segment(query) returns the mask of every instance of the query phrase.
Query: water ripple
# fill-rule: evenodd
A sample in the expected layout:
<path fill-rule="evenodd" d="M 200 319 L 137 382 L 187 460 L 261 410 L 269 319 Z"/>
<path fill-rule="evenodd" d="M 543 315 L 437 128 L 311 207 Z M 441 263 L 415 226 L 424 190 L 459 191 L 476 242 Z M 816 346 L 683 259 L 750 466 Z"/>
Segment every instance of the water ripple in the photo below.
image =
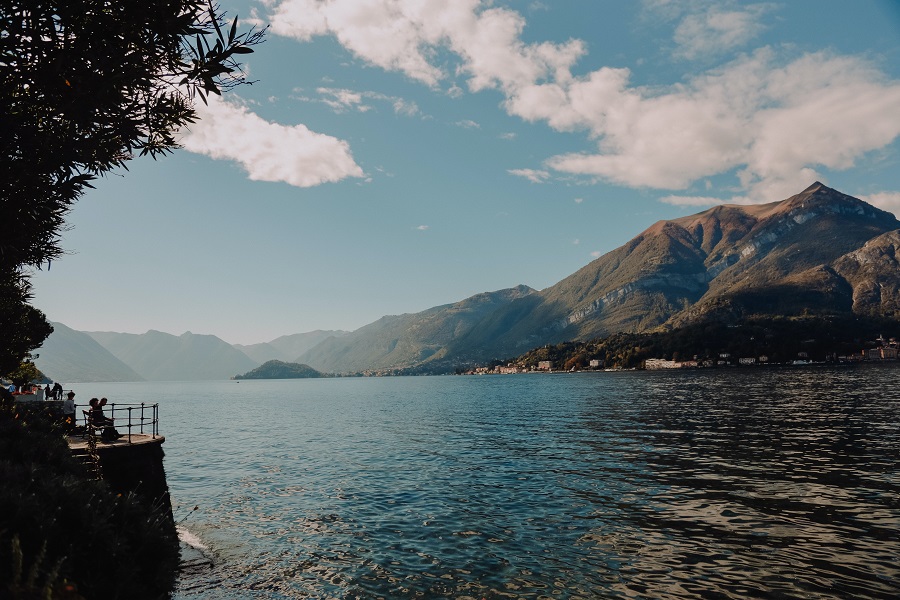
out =
<path fill-rule="evenodd" d="M 900 509 L 898 400 L 893 369 L 819 369 L 675 373 L 645 373 L 467 378 L 423 378 L 182 384 L 163 406 L 167 474 L 175 503 L 202 507 L 183 524 L 209 548 L 213 566 L 184 576 L 176 597 L 259 598 L 820 598 L 900 598 Z M 167 397 L 161 383 L 126 387 L 132 402 Z M 272 419 L 249 422 L 231 419 L 249 403 Z"/>

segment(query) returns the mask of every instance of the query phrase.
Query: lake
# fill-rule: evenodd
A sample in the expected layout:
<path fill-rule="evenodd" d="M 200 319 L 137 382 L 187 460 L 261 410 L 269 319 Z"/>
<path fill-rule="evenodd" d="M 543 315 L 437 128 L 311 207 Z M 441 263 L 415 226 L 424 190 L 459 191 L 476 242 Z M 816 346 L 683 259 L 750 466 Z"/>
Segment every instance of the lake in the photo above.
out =
<path fill-rule="evenodd" d="M 692 371 L 255 381 L 74 384 L 80 399 L 102 394 L 114 402 L 159 402 L 167 478 L 183 536 L 202 548 L 213 563 L 186 571 L 175 598 L 897 598 L 900 594 L 900 397 L 896 367 L 860 366 Z"/>

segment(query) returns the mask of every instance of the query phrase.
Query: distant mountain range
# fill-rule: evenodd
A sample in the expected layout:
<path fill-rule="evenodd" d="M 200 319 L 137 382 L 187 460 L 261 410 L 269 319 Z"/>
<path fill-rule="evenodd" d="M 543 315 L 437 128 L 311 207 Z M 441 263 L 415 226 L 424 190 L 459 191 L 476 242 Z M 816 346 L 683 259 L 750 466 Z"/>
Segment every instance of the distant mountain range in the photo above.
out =
<path fill-rule="evenodd" d="M 524 285 L 480 295 L 413 314 L 386 316 L 353 332 L 320 331 L 284 336 L 264 344 L 233 346 L 214 336 L 186 333 L 179 337 L 154 331 L 139 335 L 101 332 L 80 334 L 60 324 L 44 345 L 36 362 L 49 377 L 63 381 L 222 379 L 253 369 L 270 360 L 303 363 L 324 373 L 387 372 L 440 372 L 486 360 L 513 356 L 552 342 L 590 339 L 618 332 L 639 332 L 675 328 L 710 319 L 736 320 L 753 315 L 852 314 L 900 318 L 900 222 L 893 215 L 817 182 L 792 198 L 764 205 L 722 205 L 688 217 L 658 222 L 621 247 L 606 254 L 551 287 L 538 292 Z"/>
<path fill-rule="evenodd" d="M 227 379 L 237 374 L 250 371 L 269 361 L 297 362 L 297 357 L 312 347 L 331 337 L 347 335 L 344 331 L 319 331 L 280 337 L 268 343 L 248 346 L 232 345 L 213 335 L 200 335 L 187 332 L 179 336 L 152 330 L 142 334 L 107 332 L 78 332 L 60 323 L 53 323 L 54 331 L 37 352 L 36 364 L 47 376 L 56 381 L 75 383 L 97 381 L 138 381 L 142 380 L 175 381 Z"/>
<path fill-rule="evenodd" d="M 479 323 L 509 304 L 535 293 L 532 288 L 521 285 L 514 288 L 479 294 L 456 303 L 435 307 L 418 313 L 384 317 L 349 334 L 336 338 L 329 338 L 300 356 L 297 362 L 307 364 L 322 372 L 352 372 L 406 369 L 436 361 L 445 361 L 448 357 L 447 351 L 459 337 L 466 335 Z"/>
<path fill-rule="evenodd" d="M 145 379 L 171 381 L 225 379 L 234 374 L 255 368 L 259 364 L 240 351 L 214 335 L 200 335 L 187 332 L 179 336 L 152 330 L 142 334 L 103 332 L 86 332 L 117 358 L 130 366 Z"/>
<path fill-rule="evenodd" d="M 54 331 L 37 351 L 35 362 L 39 369 L 55 381 L 75 383 L 117 381 L 140 381 L 144 378 L 87 334 L 72 329 L 60 323 L 52 323 Z"/>
<path fill-rule="evenodd" d="M 234 347 L 239 350 L 258 363 L 264 363 L 274 359 L 285 362 L 298 362 L 298 358 L 312 348 L 331 337 L 338 338 L 346 335 L 350 332 L 336 330 L 332 331 L 317 330 L 312 332 L 281 336 L 270 342 L 250 345 L 235 344 Z"/>

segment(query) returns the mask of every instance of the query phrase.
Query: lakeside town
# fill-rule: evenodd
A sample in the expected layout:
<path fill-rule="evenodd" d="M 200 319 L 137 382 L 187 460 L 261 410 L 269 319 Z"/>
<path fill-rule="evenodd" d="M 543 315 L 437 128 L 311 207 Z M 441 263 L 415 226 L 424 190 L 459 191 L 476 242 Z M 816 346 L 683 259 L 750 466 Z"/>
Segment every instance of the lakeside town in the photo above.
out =
<path fill-rule="evenodd" d="M 657 370 L 770 366 L 795 366 L 815 364 L 842 364 L 897 361 L 900 353 L 900 341 L 895 337 L 887 338 L 880 335 L 874 342 L 875 347 L 864 348 L 855 353 L 849 354 L 828 353 L 822 360 L 815 360 L 807 351 L 799 351 L 792 360 L 773 361 L 768 355 L 750 356 L 737 356 L 729 352 L 720 352 L 717 356 L 702 358 L 696 355 L 686 360 L 679 360 L 656 357 L 644 359 L 639 366 L 630 368 L 606 365 L 604 360 L 599 358 L 589 358 L 585 367 L 576 365 L 568 366 L 552 360 L 540 360 L 529 365 L 526 361 L 516 361 L 488 366 L 478 366 L 459 373 L 465 375 L 512 374 L 543 372 L 565 372 L 643 370 Z"/>

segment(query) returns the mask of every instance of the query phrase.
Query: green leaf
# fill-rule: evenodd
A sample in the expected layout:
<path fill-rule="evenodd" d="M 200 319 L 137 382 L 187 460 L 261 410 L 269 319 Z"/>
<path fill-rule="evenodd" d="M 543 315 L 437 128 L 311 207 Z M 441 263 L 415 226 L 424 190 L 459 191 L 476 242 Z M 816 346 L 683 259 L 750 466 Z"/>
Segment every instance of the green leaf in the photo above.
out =
<path fill-rule="evenodd" d="M 219 40 L 224 40 L 222 32 L 218 24 L 218 19 L 213 10 L 212 4 L 210 4 L 209 12 L 211 20 L 213 24 Z"/>

